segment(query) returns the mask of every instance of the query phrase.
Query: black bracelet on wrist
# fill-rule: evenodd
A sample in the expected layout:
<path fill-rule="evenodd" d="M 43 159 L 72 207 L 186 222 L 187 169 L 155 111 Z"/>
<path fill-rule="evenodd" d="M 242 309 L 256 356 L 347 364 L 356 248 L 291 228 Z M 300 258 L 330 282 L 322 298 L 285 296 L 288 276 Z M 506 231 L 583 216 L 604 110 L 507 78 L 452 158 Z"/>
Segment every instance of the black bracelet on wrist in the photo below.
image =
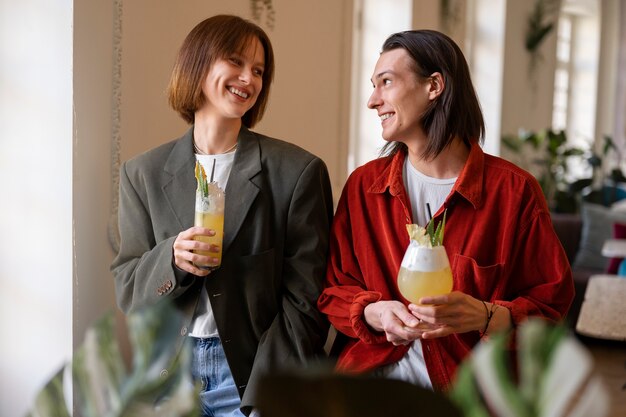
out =
<path fill-rule="evenodd" d="M 482 301 L 484 307 L 486 312 L 486 321 L 484 330 L 480 333 L 480 337 L 482 338 L 487 332 L 490 322 L 498 306 L 494 303 L 491 304 L 491 308 L 487 308 L 485 301 Z"/>

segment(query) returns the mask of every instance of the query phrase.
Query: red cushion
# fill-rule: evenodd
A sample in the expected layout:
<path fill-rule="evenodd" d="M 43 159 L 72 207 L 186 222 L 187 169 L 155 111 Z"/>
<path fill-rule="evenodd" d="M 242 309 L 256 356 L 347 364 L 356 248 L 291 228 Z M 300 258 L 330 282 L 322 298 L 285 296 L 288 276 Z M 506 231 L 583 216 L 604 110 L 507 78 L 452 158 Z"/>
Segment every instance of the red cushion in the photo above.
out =
<path fill-rule="evenodd" d="M 614 223 L 613 228 L 613 237 L 617 239 L 626 239 L 626 224 Z M 621 262 L 625 258 L 611 258 L 607 269 L 607 273 L 612 274 L 617 274 L 619 266 Z"/>

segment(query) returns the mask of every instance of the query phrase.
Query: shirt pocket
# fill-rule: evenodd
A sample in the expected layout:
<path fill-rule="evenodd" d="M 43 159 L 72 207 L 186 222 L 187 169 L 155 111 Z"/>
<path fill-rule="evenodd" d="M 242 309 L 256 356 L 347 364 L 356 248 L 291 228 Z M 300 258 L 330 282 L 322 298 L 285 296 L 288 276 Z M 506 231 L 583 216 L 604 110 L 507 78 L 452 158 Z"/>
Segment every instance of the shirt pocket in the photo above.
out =
<path fill-rule="evenodd" d="M 505 265 L 501 263 L 490 265 L 481 265 L 473 258 L 456 253 L 452 268 L 454 280 L 454 289 L 474 297 L 480 300 L 487 301 L 494 299 L 494 293 Z"/>

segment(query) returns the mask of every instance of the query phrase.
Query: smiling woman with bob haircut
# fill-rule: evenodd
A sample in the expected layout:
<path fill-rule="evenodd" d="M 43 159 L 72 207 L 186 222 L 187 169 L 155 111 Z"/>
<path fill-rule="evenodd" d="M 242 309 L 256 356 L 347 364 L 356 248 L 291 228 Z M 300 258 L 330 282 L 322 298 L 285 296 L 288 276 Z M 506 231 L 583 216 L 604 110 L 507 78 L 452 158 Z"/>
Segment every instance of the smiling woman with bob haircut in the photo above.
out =
<path fill-rule="evenodd" d="M 255 414 L 254 401 L 259 379 L 268 372 L 284 367 L 304 366 L 311 358 L 322 356 L 329 323 L 315 306 L 323 284 L 332 211 L 332 198 L 326 166 L 319 158 L 292 144 L 250 131 L 264 115 L 274 72 L 274 56 L 269 38 L 259 26 L 236 16 L 220 15 L 203 20 L 186 36 L 174 65 L 169 86 L 169 103 L 191 127 L 183 136 L 133 158 L 121 165 L 119 223 L 121 240 L 119 252 L 112 265 L 118 305 L 126 313 L 169 299 L 183 314 L 186 321 L 175 344 L 188 340 L 193 346 L 192 374 L 201 387 L 200 400 L 203 416 L 238 416 Z M 223 245 L 206 243 L 195 238 L 216 236 L 216 230 L 193 225 L 196 182 L 194 175 L 196 160 L 225 192 Z"/>

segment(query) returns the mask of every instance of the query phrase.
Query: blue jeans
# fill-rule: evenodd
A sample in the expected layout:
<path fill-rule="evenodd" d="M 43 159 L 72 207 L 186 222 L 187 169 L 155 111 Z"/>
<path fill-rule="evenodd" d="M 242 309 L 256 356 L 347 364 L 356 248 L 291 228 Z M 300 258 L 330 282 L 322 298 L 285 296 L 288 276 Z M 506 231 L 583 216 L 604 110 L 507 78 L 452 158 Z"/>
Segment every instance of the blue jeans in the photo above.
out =
<path fill-rule="evenodd" d="M 192 373 L 195 382 L 201 384 L 200 399 L 202 416 L 213 417 L 245 417 L 239 409 L 241 402 L 237 389 L 230 370 L 219 338 L 192 338 L 193 344 Z"/>

